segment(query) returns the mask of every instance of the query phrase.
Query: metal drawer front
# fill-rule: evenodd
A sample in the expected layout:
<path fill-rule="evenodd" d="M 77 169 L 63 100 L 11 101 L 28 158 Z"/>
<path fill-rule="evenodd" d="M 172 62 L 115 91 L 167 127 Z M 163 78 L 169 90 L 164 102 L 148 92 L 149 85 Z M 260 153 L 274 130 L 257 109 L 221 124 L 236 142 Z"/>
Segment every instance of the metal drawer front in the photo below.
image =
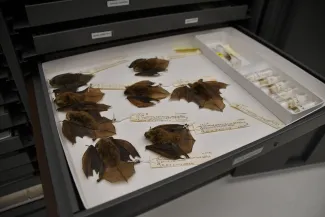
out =
<path fill-rule="evenodd" d="M 221 1 L 219 0 L 166 0 L 162 1 L 144 0 L 116 0 L 112 1 L 102 0 L 95 0 L 91 1 L 87 0 L 82 0 L 78 1 L 72 0 L 64 0 L 55 2 L 43 3 L 30 5 L 26 5 L 25 7 L 29 23 L 31 26 L 35 26 L 78 19 L 123 12 L 163 7 L 179 5 L 191 4 L 216 1 Z M 112 3 L 117 2 L 114 4 Z"/>
<path fill-rule="evenodd" d="M 0 155 L 6 153 L 17 150 L 24 147 L 23 146 L 23 145 L 19 137 L 20 136 L 13 136 L 11 137 L 6 139 L 0 140 Z"/>
<path fill-rule="evenodd" d="M 242 6 L 230 6 L 218 8 L 211 8 L 204 10 L 156 16 L 105 24 L 74 29 L 33 36 L 34 43 L 37 54 L 43 54 L 56 51 L 78 47 L 93 44 L 142 35 L 196 26 L 199 26 L 243 19 L 246 17 L 247 9 L 247 5 Z M 156 25 L 151 25 L 153 23 Z"/>
<path fill-rule="evenodd" d="M 27 153 L 23 153 L 9 157 L 1 158 L 0 161 L 0 172 L 16 167 L 26 164 L 30 163 L 30 159 Z"/>

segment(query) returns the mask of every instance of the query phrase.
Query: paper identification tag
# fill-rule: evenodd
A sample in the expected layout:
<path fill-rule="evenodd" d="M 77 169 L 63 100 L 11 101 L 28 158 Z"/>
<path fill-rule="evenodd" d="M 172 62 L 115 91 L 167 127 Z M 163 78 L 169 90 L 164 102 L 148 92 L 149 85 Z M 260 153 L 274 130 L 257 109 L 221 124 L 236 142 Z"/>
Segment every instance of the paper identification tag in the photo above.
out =
<path fill-rule="evenodd" d="M 218 123 L 209 123 L 197 124 L 193 124 L 194 130 L 196 134 L 200 134 L 211 133 L 216 132 L 233 130 L 242 128 L 249 127 L 249 125 L 244 119 L 240 119 L 232 122 Z"/>
<path fill-rule="evenodd" d="M 136 113 L 131 115 L 130 120 L 133 122 L 186 122 L 190 119 L 189 118 L 186 113 L 163 113 L 159 114 L 149 113 Z"/>
<path fill-rule="evenodd" d="M 205 152 L 207 153 L 195 154 L 190 154 L 190 158 L 184 159 L 173 160 L 161 157 L 155 157 L 151 158 L 150 156 L 150 164 L 151 168 L 163 168 L 174 167 L 189 166 L 193 166 L 201 164 L 208 161 L 212 159 L 212 155 L 211 152 Z"/>
<path fill-rule="evenodd" d="M 194 80 L 190 80 L 180 79 L 178 80 L 174 83 L 173 84 L 174 87 L 177 87 L 186 85 L 190 83 L 193 83 L 199 80 L 200 79 L 202 79 L 204 81 L 216 81 L 216 79 L 214 77 L 210 76 L 204 76 L 204 77 Z"/>
<path fill-rule="evenodd" d="M 120 60 L 113 62 L 109 64 L 105 64 L 94 68 L 84 72 L 82 73 L 89 74 L 94 74 L 101 71 L 105 70 L 109 68 L 111 68 L 115 66 L 117 66 L 124 63 L 129 62 L 126 60 Z"/>
<path fill-rule="evenodd" d="M 125 90 L 127 85 L 119 84 L 90 84 L 90 87 L 95 88 L 97 88 L 105 90 Z"/>
<path fill-rule="evenodd" d="M 258 120 L 276 129 L 280 129 L 284 127 L 285 126 L 282 122 L 275 120 L 271 120 L 257 114 L 251 110 L 251 109 L 244 105 L 238 104 L 231 104 L 231 108 L 232 107 L 244 113 L 249 116 Z"/>

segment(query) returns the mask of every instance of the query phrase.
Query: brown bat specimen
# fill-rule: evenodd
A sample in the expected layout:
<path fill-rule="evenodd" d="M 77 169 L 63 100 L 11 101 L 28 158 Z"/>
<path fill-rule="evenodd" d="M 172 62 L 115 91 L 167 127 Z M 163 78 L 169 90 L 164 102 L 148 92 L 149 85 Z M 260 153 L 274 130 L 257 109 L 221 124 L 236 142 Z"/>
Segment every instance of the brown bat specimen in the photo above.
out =
<path fill-rule="evenodd" d="M 135 173 L 134 164 L 136 163 L 131 161 L 130 156 L 134 157 L 141 157 L 132 144 L 124 140 L 116 139 L 109 137 L 98 141 L 95 146 L 89 146 L 83 156 L 82 161 L 82 166 L 84 173 L 86 177 L 93 176 L 93 170 L 99 174 L 98 182 L 104 179 L 112 183 L 126 181 Z"/>
<path fill-rule="evenodd" d="M 64 136 L 72 143 L 76 143 L 76 137 L 79 137 L 83 138 L 85 136 L 89 137 L 93 139 L 102 138 L 106 138 L 116 134 L 116 131 L 112 121 L 104 117 L 101 117 L 97 111 L 92 114 L 84 111 L 71 111 L 66 113 L 66 120 L 63 121 L 62 131 Z"/>
<path fill-rule="evenodd" d="M 136 83 L 130 86 L 126 87 L 126 89 L 124 93 L 127 97 L 128 100 L 134 105 L 140 108 L 147 107 L 149 107 L 155 105 L 154 101 L 158 102 L 162 99 L 167 98 L 165 97 L 169 96 L 169 92 L 161 87 L 162 86 L 156 85 L 154 87 L 154 83 L 150 81 L 146 80 L 144 80 Z"/>
<path fill-rule="evenodd" d="M 201 79 L 196 82 L 188 84 L 187 86 L 182 86 L 177 88 L 172 92 L 170 100 L 179 100 L 183 99 L 189 102 L 193 102 L 197 104 L 201 108 L 206 108 L 211 110 L 222 111 L 224 110 L 225 106 L 223 99 L 221 95 L 220 89 L 224 89 L 229 85 L 224 83 L 215 81 L 204 81 Z"/>
<path fill-rule="evenodd" d="M 86 85 L 93 77 L 94 76 L 90 74 L 74 73 L 63 73 L 65 74 L 58 75 L 52 78 L 49 82 L 50 86 L 54 88 L 59 88 L 53 91 L 56 92 L 56 93 L 68 91 L 76 91 L 78 87 L 80 87 Z"/>
<path fill-rule="evenodd" d="M 146 146 L 146 150 L 147 149 L 163 156 L 170 159 L 179 159 L 183 156 L 189 159 L 188 153 L 192 152 L 192 150 L 195 140 L 192 136 L 190 132 L 187 128 L 187 125 L 171 124 L 167 124 L 165 125 L 160 125 L 151 129 L 145 133 L 145 137 L 153 143 L 152 145 Z"/>
<path fill-rule="evenodd" d="M 100 112 L 103 111 L 107 111 L 110 107 L 110 106 L 103 104 L 97 104 L 97 102 L 101 100 L 103 98 L 104 94 L 97 88 L 88 88 L 84 90 L 79 92 L 67 92 L 61 93 L 56 95 L 56 97 L 54 101 L 57 105 L 58 107 L 58 111 L 96 111 Z"/>
<path fill-rule="evenodd" d="M 134 61 L 130 64 L 129 68 L 133 68 L 134 71 L 139 73 L 134 74 L 137 76 L 159 76 L 159 72 L 166 71 L 169 64 L 169 61 L 164 59 L 154 58 L 145 59 L 141 58 Z"/>
<path fill-rule="evenodd" d="M 56 110 L 61 111 L 65 111 L 63 112 L 72 111 L 85 111 L 90 112 L 95 111 L 99 112 L 106 111 L 111 107 L 105 104 L 100 104 L 92 102 L 75 102 L 77 103 L 70 104 L 63 106 L 60 107 Z"/>
<path fill-rule="evenodd" d="M 96 103 L 100 101 L 103 98 L 104 94 L 99 88 L 93 88 L 89 87 L 82 91 L 76 92 L 66 92 L 57 94 L 55 99 L 54 101 L 58 107 L 63 107 L 77 103 L 84 102 L 92 102 Z"/>

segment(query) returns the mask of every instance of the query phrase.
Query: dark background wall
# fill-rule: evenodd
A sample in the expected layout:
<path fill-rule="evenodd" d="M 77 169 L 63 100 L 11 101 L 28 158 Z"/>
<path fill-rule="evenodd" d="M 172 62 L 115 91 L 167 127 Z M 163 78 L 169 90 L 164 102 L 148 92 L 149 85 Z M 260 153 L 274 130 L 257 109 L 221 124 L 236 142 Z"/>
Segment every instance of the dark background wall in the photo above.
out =
<path fill-rule="evenodd" d="M 264 14 L 264 18 L 259 30 L 259 35 L 284 50 L 295 58 L 309 67 L 325 76 L 325 1 L 321 0 L 269 0 L 267 8 Z"/>
<path fill-rule="evenodd" d="M 302 62 L 316 71 L 323 74 L 325 77 L 325 1 L 321 0 L 296 0 L 296 8 L 292 15 L 293 17 L 293 21 L 291 26 L 284 41 L 283 46 L 284 50 L 289 53 Z"/>

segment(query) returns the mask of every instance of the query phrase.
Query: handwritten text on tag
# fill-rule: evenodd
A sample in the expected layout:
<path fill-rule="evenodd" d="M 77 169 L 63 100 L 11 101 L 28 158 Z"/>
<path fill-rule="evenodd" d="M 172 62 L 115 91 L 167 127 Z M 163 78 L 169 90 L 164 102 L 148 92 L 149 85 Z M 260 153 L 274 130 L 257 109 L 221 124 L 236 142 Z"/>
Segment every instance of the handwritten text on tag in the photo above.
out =
<path fill-rule="evenodd" d="M 276 129 L 280 129 L 284 127 L 285 126 L 282 122 L 274 120 L 271 120 L 257 114 L 251 110 L 251 109 L 244 105 L 238 104 L 232 104 L 231 107 L 235 108 L 249 116 L 258 120 Z"/>
<path fill-rule="evenodd" d="M 134 113 L 136 114 L 132 114 L 130 120 L 133 122 L 187 122 L 189 118 L 188 118 L 187 114 L 183 113 L 163 114 L 165 113 L 160 114 L 148 113 Z"/>
<path fill-rule="evenodd" d="M 194 126 L 195 133 L 200 134 L 211 133 L 215 132 L 232 130 L 242 128 L 249 127 L 249 125 L 244 119 L 240 119 L 232 122 L 220 123 L 210 123 L 196 124 L 192 125 Z"/>
<path fill-rule="evenodd" d="M 193 166 L 201 164 L 208 161 L 212 159 L 212 154 L 209 152 L 205 152 L 207 153 L 195 154 L 191 154 L 190 158 L 186 159 L 172 160 L 161 157 L 156 157 L 150 158 L 150 164 L 151 168 L 161 168 L 174 167 L 189 166 Z"/>

